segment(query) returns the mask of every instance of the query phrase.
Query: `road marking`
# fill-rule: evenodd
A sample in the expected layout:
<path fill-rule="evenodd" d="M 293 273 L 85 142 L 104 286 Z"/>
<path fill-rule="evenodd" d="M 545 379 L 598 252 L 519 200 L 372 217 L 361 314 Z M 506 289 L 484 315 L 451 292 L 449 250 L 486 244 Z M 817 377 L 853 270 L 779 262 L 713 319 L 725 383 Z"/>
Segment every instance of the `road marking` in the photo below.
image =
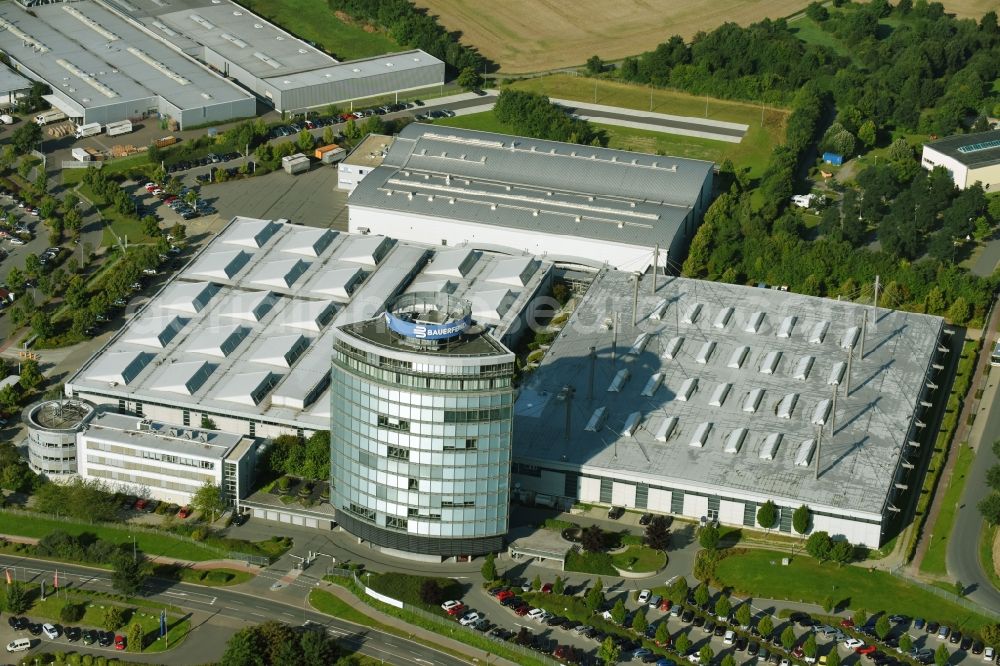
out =
<path fill-rule="evenodd" d="M 181 592 L 177 592 L 167 591 L 163 593 L 169 596 L 186 597 L 187 595 L 188 594 Z"/>
<path fill-rule="evenodd" d="M 419 658 L 414 658 L 414 661 L 432 666 L 433 666 L 433 663 Z"/>

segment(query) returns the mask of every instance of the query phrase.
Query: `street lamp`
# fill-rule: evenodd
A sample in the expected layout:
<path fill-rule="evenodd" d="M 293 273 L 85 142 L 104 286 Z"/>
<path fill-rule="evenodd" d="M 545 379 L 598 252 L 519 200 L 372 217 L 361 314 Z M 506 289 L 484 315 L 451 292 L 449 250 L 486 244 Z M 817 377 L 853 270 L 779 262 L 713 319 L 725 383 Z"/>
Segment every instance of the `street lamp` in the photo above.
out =
<path fill-rule="evenodd" d="M 132 541 L 133 547 L 133 559 L 134 563 L 137 562 L 137 558 L 136 539 L 134 535 L 130 534 L 128 538 Z"/>

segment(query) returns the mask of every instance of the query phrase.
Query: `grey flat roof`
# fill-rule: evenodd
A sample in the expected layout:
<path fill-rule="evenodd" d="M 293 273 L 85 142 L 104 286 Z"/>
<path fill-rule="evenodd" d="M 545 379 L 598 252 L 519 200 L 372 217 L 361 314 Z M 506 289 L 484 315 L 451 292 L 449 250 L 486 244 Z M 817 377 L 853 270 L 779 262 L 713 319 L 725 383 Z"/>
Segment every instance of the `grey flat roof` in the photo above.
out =
<path fill-rule="evenodd" d="M 14 2 L 0 3 L 0 19 L 15 27 L 18 35 L 5 24 L 0 32 L 0 48 L 47 81 L 49 85 L 85 109 L 160 96 L 181 109 L 248 99 L 250 95 L 150 36 L 117 15 L 89 0 L 34 6 L 31 15 Z M 29 37 L 36 45 L 28 45 L 23 36 Z"/>
<path fill-rule="evenodd" d="M 335 326 L 368 320 L 379 314 L 388 300 L 425 278 L 421 271 L 440 249 L 450 262 L 456 249 L 397 242 L 384 237 L 331 232 L 280 221 L 236 217 L 156 293 L 108 343 L 80 368 L 68 384 L 71 390 L 236 415 L 312 429 L 329 426 L 329 379 Z M 509 307 L 499 316 L 481 318 L 499 340 L 517 320 L 521 310 L 549 274 L 551 263 L 470 250 L 466 276 L 453 278 L 449 292 L 476 305 L 498 289 L 511 290 Z M 493 282 L 494 270 L 515 261 L 520 284 Z M 302 262 L 304 266 L 289 272 L 289 262 Z M 237 252 L 245 253 L 238 263 L 231 262 Z M 499 278 L 508 279 L 510 271 L 500 270 Z"/>
<path fill-rule="evenodd" d="M 178 455 L 188 455 L 221 460 L 245 438 L 240 435 L 198 428 L 174 426 L 155 421 L 144 421 L 139 417 L 109 412 L 101 412 L 89 422 L 86 432 L 89 436 L 128 445 L 160 449 Z M 138 426 L 141 421 L 144 425 L 140 430 Z"/>
<path fill-rule="evenodd" d="M 952 158 L 971 168 L 982 167 L 1000 163 L 1000 130 L 989 131 L 959 135 L 955 135 L 932 141 L 926 142 L 926 146 Z"/>
<path fill-rule="evenodd" d="M 8 67 L 4 66 L 0 66 L 0 94 L 7 94 L 29 89 L 32 85 L 31 81 L 22 76 Z"/>
<path fill-rule="evenodd" d="M 698 201 L 706 180 L 712 177 L 712 162 L 647 154 L 415 123 L 404 128 L 395 139 L 384 161 L 359 183 L 348 199 L 351 204 L 427 216 L 444 217 L 482 224 L 649 246 L 670 242 Z"/>
<path fill-rule="evenodd" d="M 127 9 L 135 19 L 142 21 L 152 32 L 189 53 L 200 45 L 210 49 L 256 77 L 281 90 L 286 90 L 352 79 L 365 78 L 390 71 L 403 71 L 440 63 L 438 59 L 423 51 L 414 50 L 343 62 L 306 43 L 244 7 L 226 0 L 173 0 L 168 3 L 157 0 L 129 0 Z"/>
<path fill-rule="evenodd" d="M 662 278 L 654 296 L 646 275 L 640 285 L 637 326 L 631 326 L 633 286 L 631 274 L 608 270 L 598 277 L 536 371 L 530 374 L 515 403 L 514 458 L 520 462 L 762 502 L 771 499 L 879 516 L 893 489 L 894 472 L 912 436 L 911 427 L 937 346 L 943 320 L 939 317 L 878 309 L 863 305 L 772 290 L 678 278 Z M 855 351 L 850 395 L 839 389 L 835 435 L 826 419 L 819 463 L 820 479 L 814 481 L 814 464 L 796 465 L 802 442 L 817 437 L 816 410 L 834 394 L 830 379 L 836 363 L 846 363 L 848 352 L 842 345 L 854 326 L 861 327 L 864 312 L 869 313 L 864 359 Z M 566 384 L 576 388 L 571 404 L 571 443 L 566 445 L 564 425 L 566 402 L 558 396 Z M 775 432 L 782 437 L 772 459 L 760 458 L 766 439 Z M 588 399 L 591 345 L 597 348 L 592 399 Z M 747 429 L 737 453 L 725 452 L 738 430 Z M 611 359 L 616 313 L 620 313 L 616 362 Z M 598 409 L 604 409 L 603 425 L 586 430 Z M 685 324 L 685 316 L 700 303 L 700 315 Z M 794 404 L 787 419 L 780 412 L 793 400 Z M 664 442 L 657 438 L 673 422 Z M 761 390 L 758 400 L 747 398 Z M 702 447 L 690 444 L 702 438 Z"/>

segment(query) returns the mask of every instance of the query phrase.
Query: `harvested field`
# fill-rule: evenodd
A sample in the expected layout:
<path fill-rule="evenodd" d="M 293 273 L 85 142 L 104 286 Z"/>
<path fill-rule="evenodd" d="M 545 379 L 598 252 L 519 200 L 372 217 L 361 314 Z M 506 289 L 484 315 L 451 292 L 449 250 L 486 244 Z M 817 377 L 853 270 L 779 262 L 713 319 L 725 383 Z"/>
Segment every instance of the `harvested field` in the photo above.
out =
<path fill-rule="evenodd" d="M 732 0 L 722 3 L 709 0 L 691 0 L 687 2 L 654 2 L 650 0 L 623 0 L 616 2 L 601 0 L 580 0 L 570 3 L 559 0 L 513 0 L 485 3 L 480 0 L 416 0 L 416 4 L 437 15 L 447 29 L 461 32 L 463 42 L 477 47 L 484 55 L 500 65 L 502 73 L 526 73 L 579 65 L 595 54 L 606 60 L 614 60 L 652 49 L 675 33 L 689 39 L 699 30 L 709 31 L 726 21 L 746 25 L 767 17 L 784 17 L 807 7 L 808 0 Z M 959 0 L 967 4 L 987 4 L 990 0 Z"/>

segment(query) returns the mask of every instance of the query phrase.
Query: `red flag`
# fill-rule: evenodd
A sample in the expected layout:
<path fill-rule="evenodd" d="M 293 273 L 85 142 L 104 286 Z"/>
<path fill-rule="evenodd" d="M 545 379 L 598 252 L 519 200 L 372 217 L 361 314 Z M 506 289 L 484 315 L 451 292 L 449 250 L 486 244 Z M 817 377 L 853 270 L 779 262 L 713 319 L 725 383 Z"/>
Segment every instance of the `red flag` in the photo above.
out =
<path fill-rule="evenodd" d="M 54 581 L 53 585 L 55 589 L 58 589 L 58 572 L 56 569 L 54 576 Z"/>
<path fill-rule="evenodd" d="M 11 574 L 9 569 L 5 569 L 6 581 L 8 585 L 12 584 Z"/>

